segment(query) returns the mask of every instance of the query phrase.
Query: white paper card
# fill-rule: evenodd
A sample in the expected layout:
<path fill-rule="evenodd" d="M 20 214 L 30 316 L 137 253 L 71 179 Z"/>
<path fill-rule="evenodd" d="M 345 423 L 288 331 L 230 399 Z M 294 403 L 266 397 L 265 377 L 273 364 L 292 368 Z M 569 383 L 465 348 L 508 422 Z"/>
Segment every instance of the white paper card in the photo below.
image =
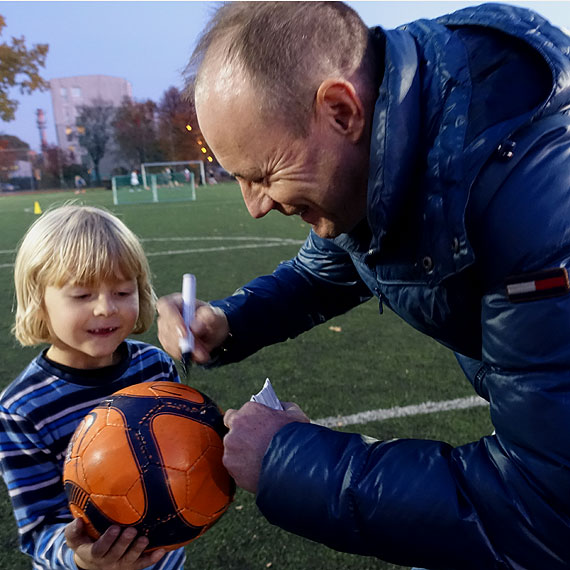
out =
<path fill-rule="evenodd" d="M 273 409 L 280 410 L 284 410 L 273 388 L 269 378 L 267 378 L 261 391 L 256 394 L 251 396 L 250 400 L 264 405 Z"/>

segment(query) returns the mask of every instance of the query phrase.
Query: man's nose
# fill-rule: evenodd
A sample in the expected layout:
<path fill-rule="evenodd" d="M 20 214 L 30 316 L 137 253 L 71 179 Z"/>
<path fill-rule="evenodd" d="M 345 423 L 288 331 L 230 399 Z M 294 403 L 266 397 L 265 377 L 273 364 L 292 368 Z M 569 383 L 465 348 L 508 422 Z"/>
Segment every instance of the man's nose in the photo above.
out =
<path fill-rule="evenodd" d="M 274 208 L 275 204 L 274 200 L 265 193 L 253 185 L 248 183 L 240 182 L 241 191 L 246 206 L 251 216 L 256 219 L 264 216 Z"/>

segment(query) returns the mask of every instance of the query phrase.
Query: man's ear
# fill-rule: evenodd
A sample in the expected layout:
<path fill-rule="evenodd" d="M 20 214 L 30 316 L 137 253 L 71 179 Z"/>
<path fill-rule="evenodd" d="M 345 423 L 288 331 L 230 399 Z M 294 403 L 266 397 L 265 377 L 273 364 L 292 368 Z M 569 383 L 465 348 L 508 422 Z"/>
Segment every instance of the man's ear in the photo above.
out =
<path fill-rule="evenodd" d="M 341 135 L 346 136 L 353 142 L 357 142 L 363 134 L 365 127 L 365 116 L 363 104 L 352 83 L 342 79 L 331 78 L 322 82 L 318 89 L 316 97 L 316 111 L 318 116 Z"/>

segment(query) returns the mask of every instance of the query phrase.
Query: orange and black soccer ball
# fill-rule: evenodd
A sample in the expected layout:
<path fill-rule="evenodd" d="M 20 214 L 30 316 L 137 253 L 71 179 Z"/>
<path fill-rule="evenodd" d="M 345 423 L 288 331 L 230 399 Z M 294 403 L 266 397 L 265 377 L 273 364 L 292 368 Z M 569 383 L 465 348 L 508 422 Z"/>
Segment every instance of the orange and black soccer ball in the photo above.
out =
<path fill-rule="evenodd" d="M 196 539 L 214 524 L 227 509 L 233 498 L 235 485 L 222 463 L 224 426 L 222 411 L 210 398 L 198 391 L 182 384 L 162 381 L 137 384 L 119 391 L 104 400 L 83 419 L 71 439 L 64 462 L 63 481 L 72 514 L 85 520 L 88 534 L 95 540 L 112 524 L 136 528 L 139 534 L 149 537 L 148 551 L 161 547 L 172 550 Z"/>

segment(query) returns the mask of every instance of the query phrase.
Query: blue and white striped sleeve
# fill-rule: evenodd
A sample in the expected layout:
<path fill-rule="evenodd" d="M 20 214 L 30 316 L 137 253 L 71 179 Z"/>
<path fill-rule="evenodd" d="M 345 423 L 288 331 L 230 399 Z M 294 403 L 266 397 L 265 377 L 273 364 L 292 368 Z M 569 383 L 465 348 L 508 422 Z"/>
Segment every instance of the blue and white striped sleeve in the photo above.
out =
<path fill-rule="evenodd" d="M 65 544 L 62 532 L 63 526 L 72 519 L 61 482 L 61 470 L 56 459 L 41 443 L 37 433 L 37 428 L 29 421 L 0 407 L 0 467 L 12 505 L 18 528 L 22 551 L 38 561 L 51 561 L 48 566 L 44 565 L 39 567 L 58 569 L 70 568 L 69 558 L 63 550 L 69 551 Z"/>

